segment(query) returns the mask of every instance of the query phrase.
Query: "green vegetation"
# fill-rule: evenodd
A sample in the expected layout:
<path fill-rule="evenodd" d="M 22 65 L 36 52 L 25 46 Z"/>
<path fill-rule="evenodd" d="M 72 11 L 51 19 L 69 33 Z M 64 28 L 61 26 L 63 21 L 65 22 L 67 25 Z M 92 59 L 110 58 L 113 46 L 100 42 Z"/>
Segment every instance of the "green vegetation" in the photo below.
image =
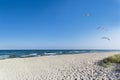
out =
<path fill-rule="evenodd" d="M 115 63 L 120 63 L 120 54 L 116 54 L 118 55 L 114 55 L 104 59 L 101 61 L 101 66 L 106 67 L 108 67 L 110 64 Z"/>

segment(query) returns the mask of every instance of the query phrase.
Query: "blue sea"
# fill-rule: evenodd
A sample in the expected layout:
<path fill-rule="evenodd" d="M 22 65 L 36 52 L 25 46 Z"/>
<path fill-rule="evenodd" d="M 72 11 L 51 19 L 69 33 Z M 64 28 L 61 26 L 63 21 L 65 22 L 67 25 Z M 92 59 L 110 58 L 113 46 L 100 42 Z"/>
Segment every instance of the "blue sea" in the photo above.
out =
<path fill-rule="evenodd" d="M 44 56 L 52 56 L 50 55 L 54 56 L 52 55 L 58 55 L 71 54 L 75 54 L 90 53 L 94 53 L 109 52 L 118 52 L 119 51 L 120 53 L 120 50 L 0 50 L 0 59 L 13 58 L 22 58 L 29 57 Z"/>

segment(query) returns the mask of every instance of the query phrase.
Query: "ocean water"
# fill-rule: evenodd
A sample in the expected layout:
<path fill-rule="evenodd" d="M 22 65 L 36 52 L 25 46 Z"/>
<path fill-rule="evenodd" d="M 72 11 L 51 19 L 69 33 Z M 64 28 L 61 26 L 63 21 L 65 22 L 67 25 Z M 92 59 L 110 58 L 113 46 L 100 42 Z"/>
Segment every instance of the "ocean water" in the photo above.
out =
<path fill-rule="evenodd" d="M 119 51 L 120 53 L 120 50 L 0 50 L 0 59 L 13 58 L 22 58 L 29 57 L 44 56 L 52 56 L 50 55 L 54 56 L 52 55 L 59 55 L 70 54 L 74 54 L 89 53 L 95 53 L 108 52 L 112 52 L 117 51 L 118 52 Z"/>

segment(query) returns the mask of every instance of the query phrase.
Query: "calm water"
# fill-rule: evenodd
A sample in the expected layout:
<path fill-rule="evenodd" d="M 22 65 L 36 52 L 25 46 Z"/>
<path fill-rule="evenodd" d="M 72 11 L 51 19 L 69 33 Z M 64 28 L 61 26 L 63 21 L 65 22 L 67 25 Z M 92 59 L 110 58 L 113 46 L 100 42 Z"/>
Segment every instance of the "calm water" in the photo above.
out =
<path fill-rule="evenodd" d="M 94 53 L 98 52 L 96 53 L 105 52 L 120 51 L 118 50 L 0 50 L 0 59 L 13 58 L 22 58 L 29 57 L 42 56 L 46 56 L 57 55 L 70 54 L 74 54 L 89 53 Z"/>

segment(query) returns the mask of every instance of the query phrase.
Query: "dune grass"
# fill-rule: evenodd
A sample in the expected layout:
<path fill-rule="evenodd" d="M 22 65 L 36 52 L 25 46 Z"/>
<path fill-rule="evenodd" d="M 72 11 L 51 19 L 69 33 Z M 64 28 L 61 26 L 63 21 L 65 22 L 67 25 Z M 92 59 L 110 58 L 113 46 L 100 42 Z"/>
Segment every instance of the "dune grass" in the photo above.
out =
<path fill-rule="evenodd" d="M 120 54 L 116 54 L 116 55 L 111 56 L 102 60 L 101 65 L 104 67 L 108 67 L 110 64 L 115 63 L 120 63 Z"/>

